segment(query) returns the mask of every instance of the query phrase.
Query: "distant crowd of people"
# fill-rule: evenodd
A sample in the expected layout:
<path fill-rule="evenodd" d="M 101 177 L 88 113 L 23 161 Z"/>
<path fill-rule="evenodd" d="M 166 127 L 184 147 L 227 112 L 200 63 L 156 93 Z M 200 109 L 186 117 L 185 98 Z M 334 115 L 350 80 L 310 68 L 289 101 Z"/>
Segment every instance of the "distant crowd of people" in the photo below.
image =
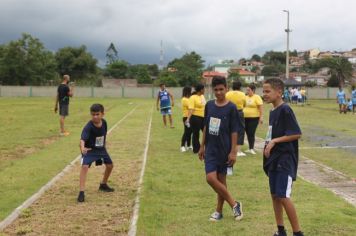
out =
<path fill-rule="evenodd" d="M 298 87 L 292 87 L 288 88 L 286 87 L 283 94 L 283 98 L 284 102 L 294 104 L 302 104 L 306 103 L 307 99 L 306 93 L 306 89 L 304 87 L 300 88 L 302 87 L 296 88 Z"/>
<path fill-rule="evenodd" d="M 351 97 L 351 98 L 346 99 L 346 94 L 342 87 L 339 87 L 339 90 L 336 95 L 336 102 L 338 103 L 339 107 L 339 113 L 342 114 L 342 113 L 346 114 L 348 112 L 352 112 L 355 116 L 356 112 L 356 91 L 355 86 L 352 86 Z"/>

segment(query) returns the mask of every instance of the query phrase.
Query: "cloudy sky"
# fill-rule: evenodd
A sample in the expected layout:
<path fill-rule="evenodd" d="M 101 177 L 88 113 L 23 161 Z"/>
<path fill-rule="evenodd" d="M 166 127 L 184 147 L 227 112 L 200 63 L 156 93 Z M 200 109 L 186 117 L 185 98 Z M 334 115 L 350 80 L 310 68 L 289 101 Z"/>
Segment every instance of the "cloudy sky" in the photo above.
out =
<path fill-rule="evenodd" d="M 291 49 L 304 50 L 312 48 L 318 48 L 322 50 L 349 50 L 356 47 L 356 1 L 352 0 L 209 0 L 0 0 L 0 44 L 20 38 L 22 32 L 26 32 L 40 39 L 50 51 L 66 46 L 78 46 L 85 44 L 90 52 L 103 64 L 105 60 L 105 50 L 112 41 L 119 50 L 119 57 L 132 63 L 159 63 L 160 40 L 163 40 L 166 63 L 175 57 L 179 57 L 186 52 L 195 51 L 201 55 L 208 63 L 214 63 L 221 59 L 237 59 L 250 56 L 254 53 L 262 54 L 268 50 L 284 50 L 286 39 L 286 14 L 281 10 L 290 9 L 290 26 L 293 31 L 291 35 Z"/>

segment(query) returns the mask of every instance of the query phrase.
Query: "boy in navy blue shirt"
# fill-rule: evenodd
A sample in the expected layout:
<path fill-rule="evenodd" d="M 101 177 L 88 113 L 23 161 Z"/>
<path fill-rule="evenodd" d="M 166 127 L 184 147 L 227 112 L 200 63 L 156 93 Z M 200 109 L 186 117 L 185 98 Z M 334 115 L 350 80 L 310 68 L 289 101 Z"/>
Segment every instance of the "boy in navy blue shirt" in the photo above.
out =
<path fill-rule="evenodd" d="M 266 143 L 264 151 L 263 167 L 265 172 L 269 178 L 269 184 L 278 231 L 273 236 L 286 236 L 283 219 L 283 209 L 285 210 L 293 230 L 293 236 L 302 236 L 303 234 L 300 229 L 296 212 L 294 205 L 290 198 L 292 187 L 292 182 L 296 180 L 298 163 L 298 140 L 301 136 L 301 132 L 295 116 L 291 108 L 283 102 L 282 96 L 284 89 L 284 83 L 279 79 L 267 79 L 263 85 L 263 92 L 264 100 L 268 103 L 272 103 L 274 109 L 270 112 L 269 123 L 269 127 L 266 139 Z"/>
<path fill-rule="evenodd" d="M 205 165 L 206 179 L 208 183 L 214 190 L 217 194 L 218 197 L 216 211 L 211 215 L 210 220 L 215 221 L 221 220 L 223 216 L 222 212 L 224 201 L 227 201 L 232 209 L 235 220 L 241 220 L 243 215 L 241 202 L 237 202 L 228 191 L 226 183 L 227 166 L 233 166 L 236 160 L 236 154 L 237 134 L 240 130 L 242 126 L 241 122 L 239 118 L 237 109 L 235 105 L 227 100 L 225 96 L 227 89 L 226 81 L 224 77 L 215 76 L 212 81 L 212 85 L 216 99 L 208 102 L 205 106 L 204 125 L 202 143 L 198 154 L 201 161 L 204 160 Z"/>
<path fill-rule="evenodd" d="M 91 114 L 92 118 L 86 125 L 83 129 L 81 136 L 80 145 L 82 156 L 82 160 L 81 162 L 82 166 L 80 174 L 80 191 L 78 197 L 78 202 L 84 202 L 85 198 L 84 192 L 85 188 L 85 183 L 88 170 L 91 164 L 95 162 L 100 165 L 103 161 L 105 165 L 105 170 L 104 175 L 99 187 L 100 191 L 108 192 L 112 192 L 115 190 L 107 185 L 108 179 L 112 171 L 113 167 L 113 163 L 105 147 L 107 130 L 107 122 L 103 119 L 104 113 L 104 109 L 103 105 L 99 104 L 93 104 L 90 109 Z"/>

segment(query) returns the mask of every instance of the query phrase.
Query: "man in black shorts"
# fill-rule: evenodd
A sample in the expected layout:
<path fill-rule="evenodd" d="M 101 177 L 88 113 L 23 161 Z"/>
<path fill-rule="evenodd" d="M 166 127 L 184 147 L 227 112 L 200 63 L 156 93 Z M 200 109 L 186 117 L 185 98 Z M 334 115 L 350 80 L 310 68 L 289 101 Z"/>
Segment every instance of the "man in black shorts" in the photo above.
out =
<path fill-rule="evenodd" d="M 66 116 L 68 116 L 69 108 L 69 97 L 73 97 L 73 86 L 69 87 L 68 85 L 70 80 L 70 76 L 69 75 L 65 75 L 64 74 L 62 83 L 58 86 L 57 90 L 57 94 L 55 106 L 54 110 L 56 114 L 58 110 L 58 103 L 59 105 L 60 125 L 60 135 L 63 136 L 68 136 L 70 132 L 65 131 L 64 126 L 64 121 Z"/>

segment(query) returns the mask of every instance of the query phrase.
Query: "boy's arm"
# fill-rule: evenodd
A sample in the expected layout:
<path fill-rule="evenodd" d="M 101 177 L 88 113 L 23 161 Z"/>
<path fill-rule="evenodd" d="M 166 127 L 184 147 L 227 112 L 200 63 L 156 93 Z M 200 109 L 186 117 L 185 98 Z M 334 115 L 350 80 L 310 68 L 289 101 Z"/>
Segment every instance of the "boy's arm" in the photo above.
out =
<path fill-rule="evenodd" d="M 56 100 L 55 103 L 54 112 L 57 113 L 58 109 L 59 97 L 59 93 L 57 92 Z"/>
<path fill-rule="evenodd" d="M 92 149 L 90 148 L 86 148 L 85 145 L 85 141 L 81 139 L 80 142 L 80 149 L 82 154 L 88 154 L 86 153 Z"/>
<path fill-rule="evenodd" d="M 301 137 L 301 134 L 296 134 L 294 135 L 283 136 L 281 137 L 275 138 L 270 141 L 266 147 L 264 151 L 265 157 L 268 158 L 273 147 L 278 143 L 291 142 L 297 140 Z"/>
<path fill-rule="evenodd" d="M 71 85 L 70 87 L 69 85 L 69 89 L 68 96 L 71 97 L 73 96 L 74 86 L 75 85 Z"/>
<path fill-rule="evenodd" d="M 173 108 L 174 105 L 174 99 L 172 93 L 169 92 L 169 95 L 171 99 L 171 104 Z"/>
<path fill-rule="evenodd" d="M 156 104 L 157 112 L 159 109 L 159 96 L 157 96 Z"/>
<path fill-rule="evenodd" d="M 199 159 L 202 160 L 204 159 L 205 149 L 205 142 L 206 126 L 204 126 L 203 132 L 201 146 L 200 144 L 200 149 L 198 153 Z"/>
<path fill-rule="evenodd" d="M 231 148 L 228 158 L 228 162 L 229 166 L 233 166 L 234 165 L 236 161 L 236 157 L 237 153 L 236 152 L 237 136 L 237 132 L 233 132 L 231 135 Z"/>
<path fill-rule="evenodd" d="M 264 106 L 260 105 L 258 107 L 260 115 L 259 118 L 259 123 L 262 124 L 263 124 L 263 107 Z"/>

